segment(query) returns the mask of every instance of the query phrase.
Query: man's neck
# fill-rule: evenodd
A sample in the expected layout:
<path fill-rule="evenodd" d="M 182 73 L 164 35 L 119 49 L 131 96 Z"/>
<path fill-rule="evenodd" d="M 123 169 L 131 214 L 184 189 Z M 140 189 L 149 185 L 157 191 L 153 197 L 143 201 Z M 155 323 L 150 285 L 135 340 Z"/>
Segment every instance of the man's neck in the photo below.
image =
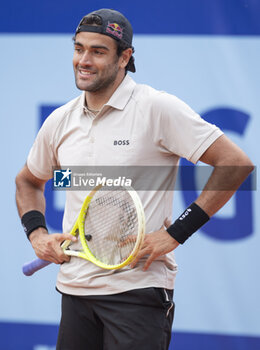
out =
<path fill-rule="evenodd" d="M 110 86 L 103 90 L 99 90 L 95 92 L 86 91 L 85 94 L 85 99 L 86 105 L 90 111 L 91 110 L 97 112 L 101 110 L 103 106 L 107 103 L 113 94 L 121 83 L 125 77 L 125 75 L 119 75 L 116 79 Z"/>

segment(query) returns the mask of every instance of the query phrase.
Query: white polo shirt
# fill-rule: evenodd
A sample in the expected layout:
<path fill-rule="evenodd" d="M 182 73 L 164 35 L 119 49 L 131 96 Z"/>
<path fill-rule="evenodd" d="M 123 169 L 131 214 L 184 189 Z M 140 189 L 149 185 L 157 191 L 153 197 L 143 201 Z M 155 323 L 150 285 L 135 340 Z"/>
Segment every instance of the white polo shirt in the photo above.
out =
<path fill-rule="evenodd" d="M 168 166 L 169 176 L 173 176 L 171 168 L 177 166 L 181 156 L 196 164 L 201 156 L 207 149 L 222 133 L 216 126 L 206 122 L 188 106 L 176 97 L 167 93 L 156 90 L 146 85 L 136 84 L 127 74 L 123 81 L 99 113 L 95 116 L 85 108 L 85 93 L 56 110 L 46 119 L 37 136 L 27 159 L 27 164 L 31 172 L 38 178 L 47 180 L 53 177 L 53 166 L 136 166 L 145 165 Z M 104 270 L 85 260 L 72 257 L 69 263 L 65 263 L 60 266 L 57 281 L 57 287 L 61 292 L 74 295 L 93 295 L 112 294 L 138 288 L 153 287 L 160 287 L 173 289 L 177 268 L 173 253 L 157 258 L 146 272 L 142 271 L 144 259 L 133 269 L 127 267 L 120 270 Z M 151 191 L 138 191 L 145 211 L 147 233 L 157 230 L 161 227 L 166 217 L 171 219 L 173 195 L 172 191 Z M 70 232 L 86 195 L 86 191 L 67 191 L 63 223 L 63 232 Z M 80 242 L 76 242 L 73 248 L 80 249 Z M 176 217 L 181 213 L 176 213 Z"/>

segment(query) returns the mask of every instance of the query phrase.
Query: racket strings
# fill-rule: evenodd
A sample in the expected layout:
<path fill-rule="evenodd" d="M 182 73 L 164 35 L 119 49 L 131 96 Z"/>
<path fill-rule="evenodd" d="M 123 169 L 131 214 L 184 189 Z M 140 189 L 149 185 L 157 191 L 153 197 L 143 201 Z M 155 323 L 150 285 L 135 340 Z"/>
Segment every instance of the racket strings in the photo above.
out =
<path fill-rule="evenodd" d="M 91 235 L 91 239 L 87 244 L 92 254 L 100 261 L 108 265 L 116 265 L 121 263 L 129 257 L 135 246 L 138 229 L 138 219 L 135 205 L 130 195 L 127 190 L 121 189 L 123 190 L 111 191 L 97 191 L 92 199 L 87 212 L 85 223 L 85 235 Z"/>

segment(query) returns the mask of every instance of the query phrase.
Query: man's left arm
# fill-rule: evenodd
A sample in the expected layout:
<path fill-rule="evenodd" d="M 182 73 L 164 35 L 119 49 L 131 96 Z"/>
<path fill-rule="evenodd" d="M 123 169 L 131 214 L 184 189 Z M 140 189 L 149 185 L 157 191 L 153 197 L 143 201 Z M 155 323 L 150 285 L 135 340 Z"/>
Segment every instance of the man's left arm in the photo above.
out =
<path fill-rule="evenodd" d="M 251 172 L 253 171 L 254 167 L 251 161 L 245 153 L 235 144 L 224 135 L 222 135 L 207 149 L 201 157 L 200 161 L 214 167 L 213 171 L 205 187 L 195 202 L 198 207 L 206 216 L 210 217 L 216 213 L 219 209 L 223 207 L 236 191 Z M 170 222 L 165 222 L 161 229 L 152 233 L 146 235 L 143 245 L 137 257 L 131 265 L 131 268 L 135 266 L 139 259 L 148 254 L 147 260 L 144 266 L 144 270 L 147 270 L 152 262 L 158 257 L 168 253 L 176 248 L 180 243 L 167 232 L 164 227 L 169 228 Z M 174 224 L 172 228 L 174 232 Z"/>
<path fill-rule="evenodd" d="M 200 195 L 195 202 L 211 217 L 213 215 L 229 200 L 236 191 L 251 172 L 253 171 L 254 167 L 251 161 L 245 153 L 235 144 L 224 135 L 215 141 L 201 157 L 199 160 L 214 167 L 214 169 L 205 187 Z"/>

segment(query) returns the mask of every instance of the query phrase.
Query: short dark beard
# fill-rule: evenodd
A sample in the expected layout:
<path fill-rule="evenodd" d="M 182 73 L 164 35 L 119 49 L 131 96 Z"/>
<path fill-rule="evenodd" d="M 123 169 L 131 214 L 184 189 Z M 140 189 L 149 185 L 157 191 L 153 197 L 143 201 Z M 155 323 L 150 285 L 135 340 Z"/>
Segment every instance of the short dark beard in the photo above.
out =
<path fill-rule="evenodd" d="M 80 90 L 82 90 L 90 92 L 100 92 L 107 89 L 109 86 L 113 84 L 116 79 L 118 72 L 119 69 L 117 65 L 116 65 L 119 59 L 120 58 L 116 57 L 114 62 L 109 65 L 106 69 L 106 71 L 112 72 L 109 76 L 102 80 L 102 78 L 99 79 L 86 89 L 82 89 L 78 86 L 77 81 L 77 79 L 75 79 L 76 85 Z"/>

